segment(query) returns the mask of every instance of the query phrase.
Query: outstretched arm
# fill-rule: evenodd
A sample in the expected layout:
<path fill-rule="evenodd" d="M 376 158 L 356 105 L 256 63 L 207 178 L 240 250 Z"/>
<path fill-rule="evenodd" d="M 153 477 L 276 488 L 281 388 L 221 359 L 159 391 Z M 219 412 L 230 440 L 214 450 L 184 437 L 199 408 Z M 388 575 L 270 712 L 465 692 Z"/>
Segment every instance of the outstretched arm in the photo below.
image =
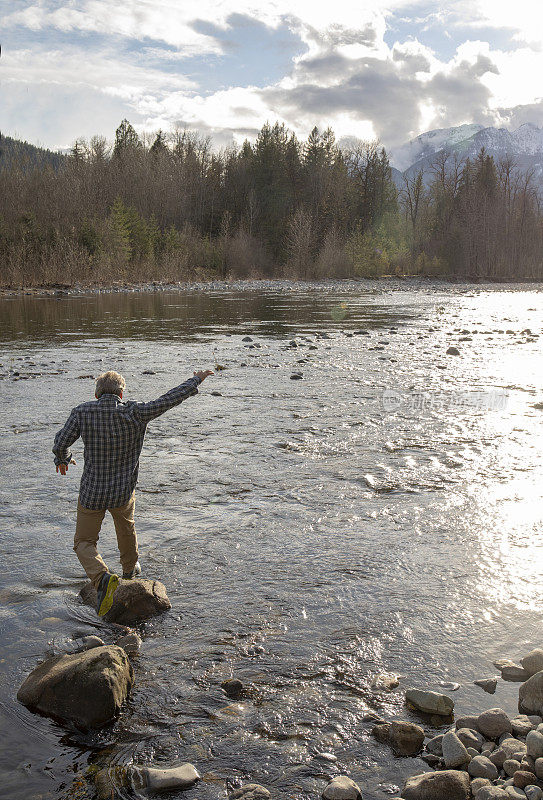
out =
<path fill-rule="evenodd" d="M 209 370 L 205 371 L 195 372 L 194 377 L 190 378 L 182 384 L 170 390 L 166 393 L 155 400 L 145 403 L 135 403 L 134 406 L 138 415 L 143 423 L 145 424 L 179 404 L 188 397 L 198 393 L 198 386 L 205 378 L 213 373 Z"/>
<path fill-rule="evenodd" d="M 63 428 L 57 433 L 54 441 L 53 450 L 55 457 L 54 462 L 57 468 L 57 471 L 64 475 L 68 469 L 68 465 L 75 462 L 69 449 L 72 444 L 79 438 L 80 434 L 79 420 L 77 413 L 74 408 Z"/>

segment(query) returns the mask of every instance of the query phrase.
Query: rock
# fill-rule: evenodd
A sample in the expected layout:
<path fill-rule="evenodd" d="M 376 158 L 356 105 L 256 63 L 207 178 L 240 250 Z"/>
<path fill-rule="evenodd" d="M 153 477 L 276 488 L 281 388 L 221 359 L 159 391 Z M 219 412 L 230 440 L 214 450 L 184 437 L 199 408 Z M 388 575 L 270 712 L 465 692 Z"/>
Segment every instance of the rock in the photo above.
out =
<path fill-rule="evenodd" d="M 184 789 L 190 787 L 201 778 L 195 767 L 191 763 L 186 763 L 176 767 L 164 769 L 149 767 L 134 768 L 133 773 L 134 782 L 137 788 L 144 788 L 150 793 Z"/>
<path fill-rule="evenodd" d="M 543 649 L 534 649 L 520 660 L 521 665 L 530 677 L 543 670 Z"/>
<path fill-rule="evenodd" d="M 244 342 L 251 342 L 254 340 L 249 336 L 244 336 L 241 341 Z"/>
<path fill-rule="evenodd" d="M 519 770 L 515 772 L 513 778 L 514 786 L 523 789 L 529 785 L 534 785 L 537 778 L 532 772 L 524 770 Z"/>
<path fill-rule="evenodd" d="M 238 699 L 241 697 L 244 688 L 242 683 L 240 680 L 233 678 L 229 678 L 221 683 L 221 687 L 229 698 L 234 699 Z"/>
<path fill-rule="evenodd" d="M 524 788 L 525 793 L 528 800 L 543 800 L 543 790 L 539 787 L 535 785 L 529 785 Z"/>
<path fill-rule="evenodd" d="M 258 784 L 247 784 L 235 790 L 230 796 L 234 800 L 238 800 L 239 797 L 243 800 L 265 800 L 271 797 L 270 792 L 264 787 Z"/>
<path fill-rule="evenodd" d="M 442 745 L 443 757 L 446 768 L 458 768 L 470 762 L 470 756 L 460 738 L 454 732 L 450 731 L 443 736 Z"/>
<path fill-rule="evenodd" d="M 512 731 L 515 736 L 526 737 L 529 732 L 533 729 L 534 725 L 526 715 L 519 715 L 511 720 Z"/>
<path fill-rule="evenodd" d="M 513 777 L 516 772 L 522 768 L 519 761 L 515 759 L 506 759 L 503 764 L 503 769 L 508 777 Z"/>
<path fill-rule="evenodd" d="M 471 760 L 468 766 L 468 771 L 469 775 L 475 778 L 478 777 L 488 778 L 490 780 L 495 780 L 498 776 L 498 769 L 487 757 L 480 755 Z"/>
<path fill-rule="evenodd" d="M 473 730 L 477 730 L 477 716 L 462 716 L 457 718 L 455 726 L 457 730 L 463 728 Z"/>
<path fill-rule="evenodd" d="M 477 728 L 487 739 L 498 739 L 504 733 L 510 733 L 512 729 L 510 720 L 505 712 L 499 708 L 495 708 L 484 712 L 477 717 Z"/>
<path fill-rule="evenodd" d="M 474 685 L 481 687 L 484 691 L 490 694 L 494 694 L 496 690 L 497 684 L 497 678 L 489 678 L 487 679 L 479 679 L 474 681 Z"/>
<path fill-rule="evenodd" d="M 508 800 L 508 796 L 506 790 L 496 786 L 489 785 L 481 788 L 477 792 L 474 796 L 476 800 Z"/>
<path fill-rule="evenodd" d="M 140 636 L 136 632 L 132 632 L 123 636 L 117 640 L 116 645 L 123 648 L 127 654 L 132 655 L 139 653 L 142 644 L 142 640 Z"/>
<path fill-rule="evenodd" d="M 487 757 L 500 769 L 502 768 L 504 762 L 508 759 L 513 758 L 520 761 L 526 753 L 526 744 L 515 739 L 507 739 L 495 750 Z"/>
<path fill-rule="evenodd" d="M 495 750 L 497 746 L 494 742 L 490 742 L 486 740 L 483 743 L 482 750 L 481 748 L 481 753 L 487 755 Z"/>
<path fill-rule="evenodd" d="M 135 578 L 130 580 L 121 579 L 113 598 L 113 604 L 110 610 L 103 618 L 106 622 L 115 622 L 122 625 L 130 625 L 149 618 L 171 608 L 171 604 L 168 598 L 164 585 L 158 581 Z M 90 581 L 80 590 L 80 597 L 85 604 L 96 607 L 96 591 Z"/>
<path fill-rule="evenodd" d="M 537 715 L 528 715 L 528 718 L 532 724 L 532 725 L 536 726 L 542 723 L 543 723 L 543 719 L 541 716 Z"/>
<path fill-rule="evenodd" d="M 443 768 L 444 764 L 442 758 L 436 755 L 429 753 L 424 753 L 419 757 L 426 763 L 430 766 L 436 768 Z"/>
<path fill-rule="evenodd" d="M 535 759 L 535 773 L 538 778 L 538 779 L 543 780 L 543 757 L 542 757 Z"/>
<path fill-rule="evenodd" d="M 99 637 L 94 635 L 91 635 L 83 637 L 82 642 L 82 649 L 86 650 L 105 645 L 105 642 Z"/>
<path fill-rule="evenodd" d="M 462 728 L 457 731 L 457 735 L 462 744 L 467 748 L 471 747 L 480 752 L 484 742 L 482 735 L 474 730 L 470 730 L 465 728 Z"/>
<path fill-rule="evenodd" d="M 80 653 L 57 656 L 42 663 L 31 672 L 17 693 L 17 699 L 31 710 L 64 722 L 68 721 L 83 729 L 98 728 L 113 720 L 117 715 L 133 684 L 133 671 L 125 651 L 114 645 L 93 648 Z"/>
<path fill-rule="evenodd" d="M 355 782 L 346 776 L 337 776 L 327 785 L 323 792 L 322 797 L 325 800 L 362 800 L 362 795 L 360 789 Z"/>
<path fill-rule="evenodd" d="M 290 375 L 290 379 L 293 380 L 302 380 L 303 378 L 303 374 L 298 372 L 299 373 L 294 373 Z"/>
<path fill-rule="evenodd" d="M 379 724 L 373 727 L 372 734 L 377 740 L 389 744 L 397 755 L 404 756 L 413 756 L 421 750 L 424 739 L 424 730 L 419 726 L 409 722 L 398 721 L 394 721 L 390 723 Z"/>
<path fill-rule="evenodd" d="M 532 730 L 527 734 L 526 741 L 526 746 L 527 754 L 536 760 L 543 757 L 543 734 L 536 730 Z"/>
<path fill-rule="evenodd" d="M 526 680 L 519 688 L 519 698 L 518 709 L 520 713 L 528 714 L 540 714 L 543 710 L 543 671 L 539 671 Z"/>
<path fill-rule="evenodd" d="M 426 773 L 408 778 L 405 783 L 402 793 L 404 800 L 452 800 L 470 800 L 470 782 L 468 773 L 454 770 L 445 770 L 437 772 Z"/>
<path fill-rule="evenodd" d="M 397 674 L 384 672 L 379 674 L 372 680 L 371 687 L 377 690 L 382 690 L 391 691 L 399 685 L 399 677 Z"/>
<path fill-rule="evenodd" d="M 446 350 L 446 354 L 451 355 L 460 355 L 460 353 L 459 349 L 453 346 L 451 346 Z"/>
<path fill-rule="evenodd" d="M 530 676 L 524 668 L 511 662 L 511 663 L 503 667 L 501 671 L 501 676 L 503 680 L 511 682 L 525 682 Z"/>
<path fill-rule="evenodd" d="M 426 750 L 430 753 L 438 756 L 442 756 L 442 741 L 445 734 L 440 734 L 430 739 L 426 744 Z"/>
<path fill-rule="evenodd" d="M 443 716 L 450 716 L 454 708 L 454 701 L 448 696 L 435 692 L 416 689 L 407 689 L 405 696 L 406 701 L 416 709 L 425 713 Z"/>
<path fill-rule="evenodd" d="M 479 751 L 472 747 L 467 747 L 466 749 L 471 758 L 473 758 L 476 756 L 481 754 L 480 751 Z"/>
<path fill-rule="evenodd" d="M 525 800 L 526 796 L 524 790 L 517 787 L 511 786 L 507 786 L 506 789 L 507 797 L 513 800 Z"/>
<path fill-rule="evenodd" d="M 399 721 L 390 722 L 389 742 L 396 754 L 402 756 L 413 756 L 421 750 L 424 740 L 424 731 L 422 727 L 411 722 Z"/>
<path fill-rule="evenodd" d="M 478 790 L 484 786 L 490 786 L 491 782 L 487 779 L 483 778 L 474 778 L 471 782 L 471 791 L 473 796 L 475 796 Z"/>

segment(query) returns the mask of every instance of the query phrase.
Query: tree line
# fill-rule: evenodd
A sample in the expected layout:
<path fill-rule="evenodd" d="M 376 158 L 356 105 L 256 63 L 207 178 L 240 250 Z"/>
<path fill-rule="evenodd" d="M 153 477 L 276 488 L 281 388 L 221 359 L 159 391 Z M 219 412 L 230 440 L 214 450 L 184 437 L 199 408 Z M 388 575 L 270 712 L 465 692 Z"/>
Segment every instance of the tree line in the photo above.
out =
<path fill-rule="evenodd" d="M 540 279 L 543 275 L 543 219 L 534 175 L 520 171 L 509 158 L 497 164 L 483 150 L 475 161 L 463 161 L 441 152 L 427 175 L 420 171 L 403 177 L 403 185 L 396 187 L 386 151 L 376 142 L 360 142 L 348 148 L 338 146 L 333 131 L 314 128 L 305 142 L 281 124 L 264 124 L 254 142 L 215 151 L 209 138 L 185 129 L 141 138 L 130 123 L 123 119 L 110 146 L 104 136 L 75 142 L 69 154 L 59 161 L 18 157 L 0 161 L 0 280 L 3 286 L 181 280 L 217 277 L 273 276 L 304 279 L 330 277 L 372 277 L 384 274 L 416 274 L 476 279 Z"/>

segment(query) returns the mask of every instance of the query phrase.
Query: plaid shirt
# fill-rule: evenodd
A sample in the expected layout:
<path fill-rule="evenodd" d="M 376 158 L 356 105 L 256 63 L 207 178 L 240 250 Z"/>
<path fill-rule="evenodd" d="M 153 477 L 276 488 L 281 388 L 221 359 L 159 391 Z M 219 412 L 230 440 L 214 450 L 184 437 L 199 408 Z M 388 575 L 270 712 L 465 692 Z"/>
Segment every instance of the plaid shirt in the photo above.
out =
<path fill-rule="evenodd" d="M 55 464 L 69 464 L 72 457 L 69 447 L 81 436 L 84 443 L 84 468 L 81 480 L 79 498 L 82 506 L 92 509 L 114 508 L 126 504 L 137 484 L 140 454 L 142 449 L 147 423 L 180 403 L 188 397 L 198 393 L 199 378 L 194 376 L 155 400 L 146 403 L 130 401 L 124 402 L 115 394 L 104 394 L 97 400 L 81 404 L 73 409 L 65 425 L 57 434 L 54 441 Z"/>

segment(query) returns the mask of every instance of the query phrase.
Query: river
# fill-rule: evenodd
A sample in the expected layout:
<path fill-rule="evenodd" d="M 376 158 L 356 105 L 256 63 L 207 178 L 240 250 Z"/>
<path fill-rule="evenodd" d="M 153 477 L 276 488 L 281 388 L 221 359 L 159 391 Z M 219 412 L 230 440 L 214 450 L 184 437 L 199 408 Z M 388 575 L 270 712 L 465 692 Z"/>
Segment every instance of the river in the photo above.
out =
<path fill-rule="evenodd" d="M 542 287 L 366 283 L 324 286 L 267 284 L 232 290 L 135 292 L 49 297 L 19 296 L 0 300 L 0 511 L 2 544 L 0 566 L 0 796 L 14 800 L 92 797 L 90 774 L 103 765 L 194 763 L 204 780 L 183 795 L 186 800 L 216 800 L 244 781 L 264 784 L 276 800 L 315 800 L 332 775 L 346 772 L 361 786 L 365 800 L 389 797 L 407 776 L 428 768 L 420 759 L 397 758 L 371 738 L 367 711 L 415 720 L 402 703 L 407 686 L 439 690 L 447 682 L 461 685 L 451 694 L 461 715 L 497 706 L 515 712 L 518 685 L 499 682 L 495 696 L 487 695 L 472 681 L 497 674 L 491 662 L 500 656 L 515 659 L 541 644 L 543 418 L 541 381 Z M 204 383 L 199 394 L 150 424 L 142 456 L 136 512 L 143 574 L 165 582 L 173 610 L 141 626 L 144 646 L 134 662 L 136 686 L 116 725 L 92 735 L 71 731 L 27 711 L 14 697 L 25 676 L 45 656 L 73 646 L 73 636 L 96 633 L 110 643 L 116 635 L 76 598 L 84 578 L 72 547 L 77 488 L 82 465 L 81 443 L 73 445 L 77 463 L 65 478 L 55 473 L 50 446 L 72 407 L 93 397 L 95 377 L 110 367 L 125 374 L 128 398 L 152 399 L 193 374 L 218 364 L 224 367 Z M 252 688 L 250 697 L 238 703 L 227 700 L 219 684 L 233 674 Z M 111 518 L 101 532 L 101 551 L 113 568 L 117 558 Z M 391 692 L 373 690 L 372 680 L 383 671 L 401 675 L 400 686 Z"/>

